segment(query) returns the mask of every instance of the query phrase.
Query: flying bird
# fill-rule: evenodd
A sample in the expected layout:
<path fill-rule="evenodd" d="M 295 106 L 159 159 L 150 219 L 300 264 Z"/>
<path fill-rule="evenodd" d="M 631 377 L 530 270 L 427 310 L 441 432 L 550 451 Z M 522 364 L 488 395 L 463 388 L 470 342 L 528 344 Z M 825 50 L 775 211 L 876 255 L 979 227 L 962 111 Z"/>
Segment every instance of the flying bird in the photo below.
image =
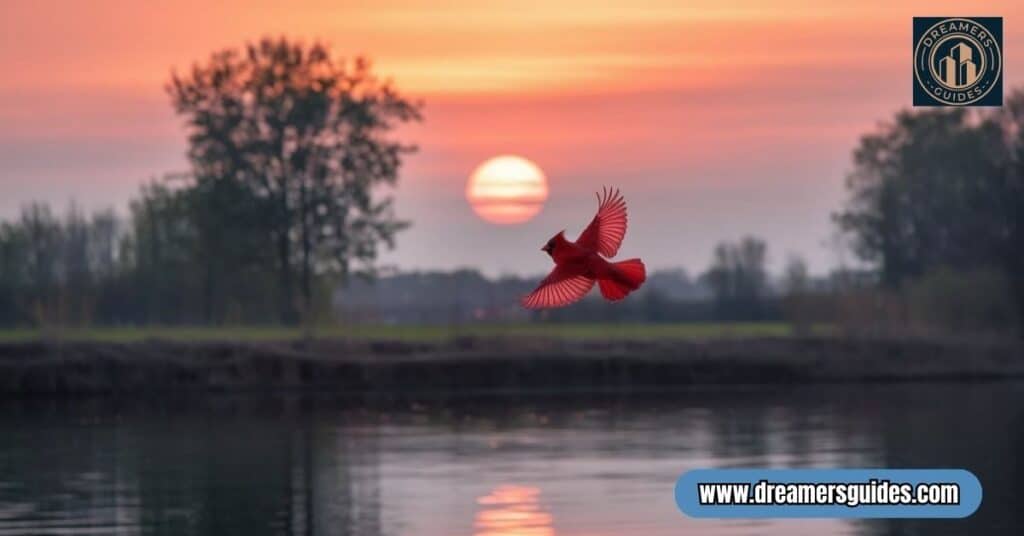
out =
<path fill-rule="evenodd" d="M 555 308 L 565 306 L 580 300 L 588 293 L 596 281 L 604 298 L 614 302 L 620 300 L 640 287 L 646 278 L 645 266 L 639 258 L 615 262 L 607 260 L 616 255 L 624 237 L 627 227 L 627 213 L 625 201 L 618 189 L 605 189 L 598 194 L 598 213 L 574 243 L 566 239 L 563 230 L 550 239 L 542 250 L 550 255 L 555 264 L 554 269 L 540 283 L 534 291 L 522 298 L 521 304 L 528 309 Z"/>

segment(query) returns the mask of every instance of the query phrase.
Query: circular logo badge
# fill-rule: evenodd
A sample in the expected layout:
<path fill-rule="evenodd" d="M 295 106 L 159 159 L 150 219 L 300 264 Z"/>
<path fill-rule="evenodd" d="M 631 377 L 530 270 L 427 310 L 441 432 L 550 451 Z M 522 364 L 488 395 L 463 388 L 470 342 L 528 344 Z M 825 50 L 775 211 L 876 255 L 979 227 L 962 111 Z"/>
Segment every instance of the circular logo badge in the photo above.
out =
<path fill-rule="evenodd" d="M 914 70 L 916 81 L 934 99 L 947 105 L 967 105 L 980 100 L 995 87 L 1001 72 L 1001 53 L 998 42 L 984 27 L 969 19 L 961 18 L 949 18 L 934 24 L 916 41 L 914 56 Z"/>

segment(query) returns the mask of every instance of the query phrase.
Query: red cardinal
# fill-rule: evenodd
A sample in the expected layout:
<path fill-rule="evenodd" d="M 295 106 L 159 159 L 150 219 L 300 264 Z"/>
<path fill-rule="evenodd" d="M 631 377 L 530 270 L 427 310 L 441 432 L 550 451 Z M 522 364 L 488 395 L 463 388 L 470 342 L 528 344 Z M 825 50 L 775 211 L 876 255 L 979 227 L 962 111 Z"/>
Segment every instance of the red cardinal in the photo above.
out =
<path fill-rule="evenodd" d="M 627 228 L 627 214 L 625 202 L 619 191 L 605 189 L 598 196 L 598 210 L 596 216 L 575 242 L 567 241 L 562 230 L 541 249 L 550 255 L 555 263 L 555 267 L 533 292 L 521 299 L 523 306 L 530 309 L 562 307 L 578 301 L 588 293 L 596 281 L 603 296 L 610 301 L 618 301 L 640 287 L 646 278 L 645 267 L 641 260 L 637 258 L 616 262 L 605 260 L 615 256 L 621 244 Z"/>

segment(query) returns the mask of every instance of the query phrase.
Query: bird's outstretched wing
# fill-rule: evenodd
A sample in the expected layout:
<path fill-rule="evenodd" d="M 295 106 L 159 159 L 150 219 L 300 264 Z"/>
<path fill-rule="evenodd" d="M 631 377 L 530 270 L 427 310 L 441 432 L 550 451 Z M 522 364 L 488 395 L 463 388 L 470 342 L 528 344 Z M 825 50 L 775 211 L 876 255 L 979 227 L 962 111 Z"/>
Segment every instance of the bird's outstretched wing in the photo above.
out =
<path fill-rule="evenodd" d="M 578 245 L 588 249 L 598 251 L 601 255 L 610 258 L 615 256 L 621 244 L 627 228 L 627 213 L 625 201 L 618 189 L 605 189 L 597 194 L 599 203 L 597 214 L 588 226 L 581 234 L 577 240 Z"/>
<path fill-rule="evenodd" d="M 578 301 L 588 293 L 596 281 L 592 279 L 573 272 L 563 266 L 556 266 L 548 276 L 544 279 L 534 291 L 522 298 L 521 302 L 523 306 L 529 309 L 535 309 L 561 307 Z"/>

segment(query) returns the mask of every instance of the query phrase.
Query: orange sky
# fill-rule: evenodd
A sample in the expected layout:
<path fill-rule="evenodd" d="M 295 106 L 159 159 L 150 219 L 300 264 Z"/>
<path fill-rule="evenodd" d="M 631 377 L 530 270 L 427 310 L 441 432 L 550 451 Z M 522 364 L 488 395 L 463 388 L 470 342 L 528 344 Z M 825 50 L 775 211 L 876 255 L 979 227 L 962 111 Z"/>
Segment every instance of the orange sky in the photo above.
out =
<path fill-rule="evenodd" d="M 9 215 L 29 199 L 122 207 L 143 178 L 184 168 L 182 131 L 161 89 L 172 67 L 184 67 L 218 49 L 269 34 L 327 41 L 338 54 L 364 53 L 406 93 L 426 101 L 426 122 L 402 133 L 423 150 L 408 162 L 399 191 L 399 209 L 416 223 L 386 260 L 407 267 L 448 267 L 475 263 L 490 271 L 543 272 L 545 258 L 530 255 L 554 232 L 567 227 L 571 235 L 586 223 L 594 206 L 590 192 L 605 184 L 620 185 L 630 203 L 632 227 L 622 254 L 647 256 L 654 267 L 684 265 L 695 271 L 706 265 L 713 242 L 750 232 L 768 238 L 776 268 L 789 252 L 802 254 L 821 270 L 836 261 L 823 243 L 831 232 L 828 216 L 842 198 L 842 178 L 858 135 L 911 102 L 911 17 L 929 15 L 1003 15 L 1006 87 L 1019 86 L 1024 44 L 1019 2 L 977 2 L 965 14 L 961 2 L 748 1 L 654 2 L 350 2 L 346 1 L 252 2 L 234 0 L 215 2 L 0 2 L 0 186 L 0 215 Z M 551 178 L 551 201 L 538 218 L 521 227 L 500 228 L 480 222 L 461 197 L 468 172 L 489 156 L 517 153 L 536 161 Z M 491 248 L 497 243 L 524 254 L 514 258 Z"/>

